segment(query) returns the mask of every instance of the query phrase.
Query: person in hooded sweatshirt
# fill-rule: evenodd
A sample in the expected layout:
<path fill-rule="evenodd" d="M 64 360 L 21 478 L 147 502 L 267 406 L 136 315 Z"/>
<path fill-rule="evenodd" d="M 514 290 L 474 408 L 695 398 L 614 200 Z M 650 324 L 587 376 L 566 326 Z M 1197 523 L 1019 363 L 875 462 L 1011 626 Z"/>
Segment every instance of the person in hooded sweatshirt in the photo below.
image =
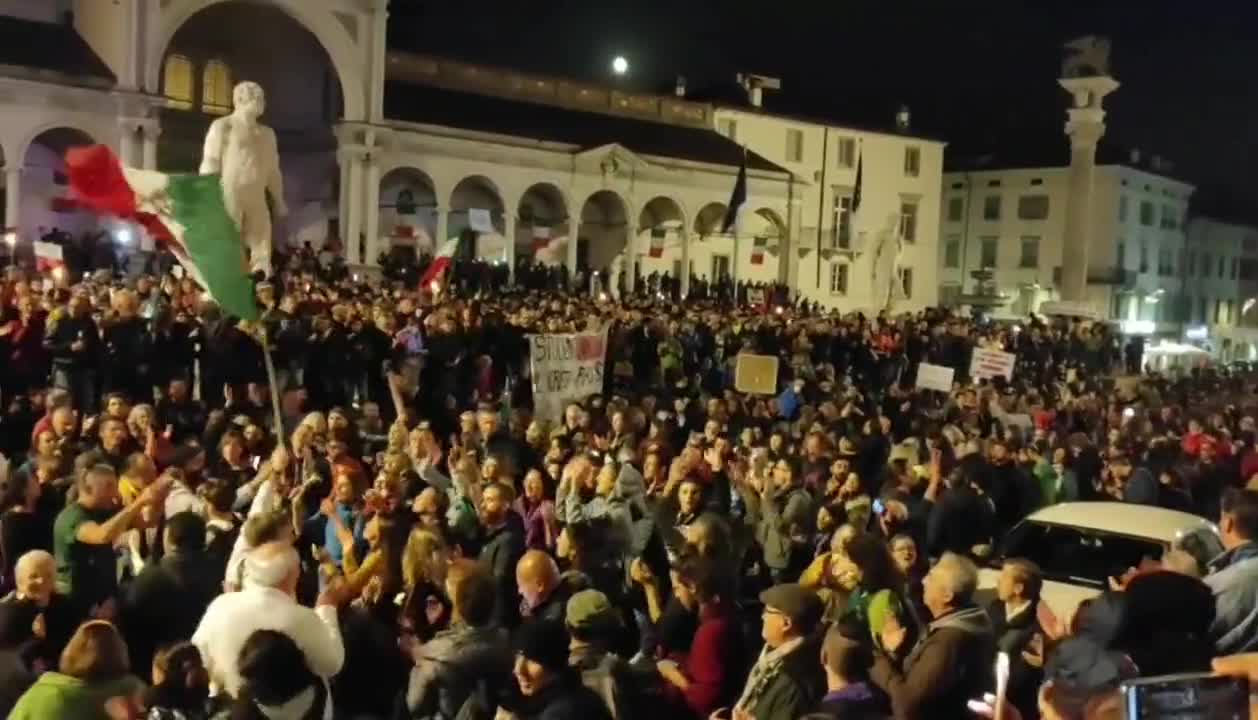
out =
<path fill-rule="evenodd" d="M 908 630 L 892 619 L 885 622 L 881 634 L 883 652 L 878 653 L 870 677 L 890 698 L 895 717 L 899 720 L 971 718 L 966 701 L 980 696 L 992 686 L 992 670 L 995 657 L 995 638 L 990 618 L 984 610 L 972 604 L 978 581 L 978 569 L 971 560 L 946 552 L 923 580 L 924 601 L 933 618 L 923 638 L 911 649 L 904 646 Z M 896 658 L 905 653 L 905 659 L 898 663 Z"/>

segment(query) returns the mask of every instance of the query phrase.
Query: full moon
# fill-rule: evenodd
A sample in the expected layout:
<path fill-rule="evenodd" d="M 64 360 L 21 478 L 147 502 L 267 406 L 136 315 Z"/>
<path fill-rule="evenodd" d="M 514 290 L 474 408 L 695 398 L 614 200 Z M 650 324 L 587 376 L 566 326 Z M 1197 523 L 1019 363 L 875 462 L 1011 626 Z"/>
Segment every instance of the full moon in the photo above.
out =
<path fill-rule="evenodd" d="M 629 66 L 628 60 L 623 56 L 616 56 L 612 62 L 612 69 L 615 74 L 620 75 L 624 75 L 628 72 Z"/>

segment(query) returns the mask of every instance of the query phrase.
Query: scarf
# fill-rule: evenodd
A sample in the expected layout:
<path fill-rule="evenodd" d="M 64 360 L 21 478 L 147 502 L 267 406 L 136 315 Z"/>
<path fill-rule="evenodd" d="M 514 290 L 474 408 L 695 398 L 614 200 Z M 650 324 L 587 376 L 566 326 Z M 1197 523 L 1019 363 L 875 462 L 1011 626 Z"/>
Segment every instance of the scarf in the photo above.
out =
<path fill-rule="evenodd" d="M 742 695 L 734 707 L 747 712 L 753 712 L 756 704 L 763 695 L 770 682 L 779 672 L 786 656 L 798 648 L 803 642 L 803 638 L 796 638 L 772 650 L 765 646 L 750 672 Z"/>

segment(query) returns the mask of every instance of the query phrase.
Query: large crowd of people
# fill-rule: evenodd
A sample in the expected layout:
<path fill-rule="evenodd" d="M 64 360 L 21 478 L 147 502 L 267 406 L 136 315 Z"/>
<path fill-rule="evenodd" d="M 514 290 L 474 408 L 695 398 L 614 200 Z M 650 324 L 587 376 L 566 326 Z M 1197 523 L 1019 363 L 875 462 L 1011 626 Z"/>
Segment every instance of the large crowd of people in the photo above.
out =
<path fill-rule="evenodd" d="M 254 323 L 227 316 L 178 271 L 150 277 L 11 270 L 0 285 L 0 603 L 0 713 L 18 718 L 567 720 L 654 718 L 743 720 L 1000 718 L 1124 718 L 1119 685 L 1139 676 L 1198 671 L 1251 672 L 1258 643 L 1258 398 L 1253 377 L 1204 369 L 1115 381 L 1124 364 L 1119 341 L 1104 323 L 1035 319 L 1018 326 L 964 318 L 938 308 L 907 315 L 840 313 L 793 301 L 786 289 L 694 282 L 684 299 L 675 283 L 653 277 L 616 300 L 564 275 L 516 285 L 450 282 L 436 289 L 295 264 L 255 289 L 261 315 Z M 1061 571 L 1003 551 L 1008 533 L 1037 509 L 1072 501 L 1106 501 L 1176 509 L 1217 522 L 1221 556 L 1187 545 L 1114 573 L 1078 610 L 1047 607 L 1040 590 Z M 535 417 L 527 335 L 608 329 L 603 391 L 569 404 L 559 418 Z M 736 390 L 737 356 L 748 352 L 780 358 L 776 393 L 756 396 Z M 973 349 L 1000 348 L 1018 356 L 1012 377 L 970 378 Z M 951 393 L 915 386 L 922 362 L 954 370 Z M 1008 680 L 997 683 L 997 655 L 1009 659 Z M 994 587 L 980 587 L 980 569 L 1000 573 Z"/>

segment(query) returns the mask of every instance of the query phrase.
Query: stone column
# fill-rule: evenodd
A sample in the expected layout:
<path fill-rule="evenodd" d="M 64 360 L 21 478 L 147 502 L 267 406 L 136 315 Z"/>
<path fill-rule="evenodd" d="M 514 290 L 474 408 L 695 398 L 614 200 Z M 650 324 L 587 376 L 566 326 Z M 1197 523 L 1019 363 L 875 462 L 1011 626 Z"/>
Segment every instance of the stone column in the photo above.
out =
<path fill-rule="evenodd" d="M 4 168 L 5 180 L 5 205 L 6 211 L 4 225 L 0 230 L 11 228 L 20 234 L 21 186 L 21 178 L 22 172 L 21 167 L 11 164 Z"/>
<path fill-rule="evenodd" d="M 567 248 L 567 266 L 569 270 L 570 278 L 575 278 L 577 268 L 578 252 L 578 245 L 581 226 L 579 215 L 575 226 L 570 219 L 569 223 L 570 231 Z"/>
<path fill-rule="evenodd" d="M 1063 79 L 1058 82 L 1073 97 L 1073 107 L 1069 110 L 1065 131 L 1071 142 L 1071 160 L 1063 244 L 1063 261 L 1060 294 L 1062 302 L 1086 302 L 1090 241 L 1092 199 L 1095 181 L 1095 161 L 1097 143 L 1105 132 L 1103 98 L 1118 87 L 1118 82 L 1107 76 L 1092 77 Z"/>
<path fill-rule="evenodd" d="M 338 152 L 338 159 L 341 165 L 342 188 L 340 214 L 340 230 L 346 264 L 353 265 L 361 264 L 359 249 L 360 236 L 363 232 L 362 215 L 362 204 L 364 197 L 363 185 L 364 181 L 363 154 L 361 147 L 343 147 Z"/>
<path fill-rule="evenodd" d="M 118 148 L 120 160 L 124 166 L 133 167 L 139 167 L 141 163 L 141 156 L 140 131 L 142 126 L 138 120 L 130 118 L 119 119 L 120 137 Z"/>
<path fill-rule="evenodd" d="M 514 213 L 507 211 L 504 214 L 504 234 L 505 240 L 504 259 L 508 267 L 508 272 L 509 284 L 514 284 L 515 274 L 516 248 L 515 249 L 516 240 L 515 236 L 517 219 Z"/>
<path fill-rule="evenodd" d="M 688 229 L 684 226 L 679 229 L 679 235 L 681 246 L 681 263 L 679 283 L 681 299 L 684 299 L 688 297 L 690 286 L 689 236 Z"/>
<path fill-rule="evenodd" d="M 158 142 L 162 131 L 161 127 L 155 124 L 150 124 L 143 127 L 143 152 L 142 156 L 143 164 L 143 168 L 147 170 L 157 170 L 158 158 Z"/>
<path fill-rule="evenodd" d="M 366 257 L 359 258 L 362 265 L 376 266 L 379 253 L 379 224 L 380 162 L 374 153 L 368 155 L 365 161 L 366 176 L 365 181 L 363 211 L 365 215 L 363 224 L 365 229 L 366 239 L 365 249 Z"/>
<path fill-rule="evenodd" d="M 440 250 L 448 238 L 448 209 L 435 205 L 433 211 L 435 218 L 435 231 L 436 235 L 433 239 L 434 246 L 433 249 L 434 254 Z"/>

